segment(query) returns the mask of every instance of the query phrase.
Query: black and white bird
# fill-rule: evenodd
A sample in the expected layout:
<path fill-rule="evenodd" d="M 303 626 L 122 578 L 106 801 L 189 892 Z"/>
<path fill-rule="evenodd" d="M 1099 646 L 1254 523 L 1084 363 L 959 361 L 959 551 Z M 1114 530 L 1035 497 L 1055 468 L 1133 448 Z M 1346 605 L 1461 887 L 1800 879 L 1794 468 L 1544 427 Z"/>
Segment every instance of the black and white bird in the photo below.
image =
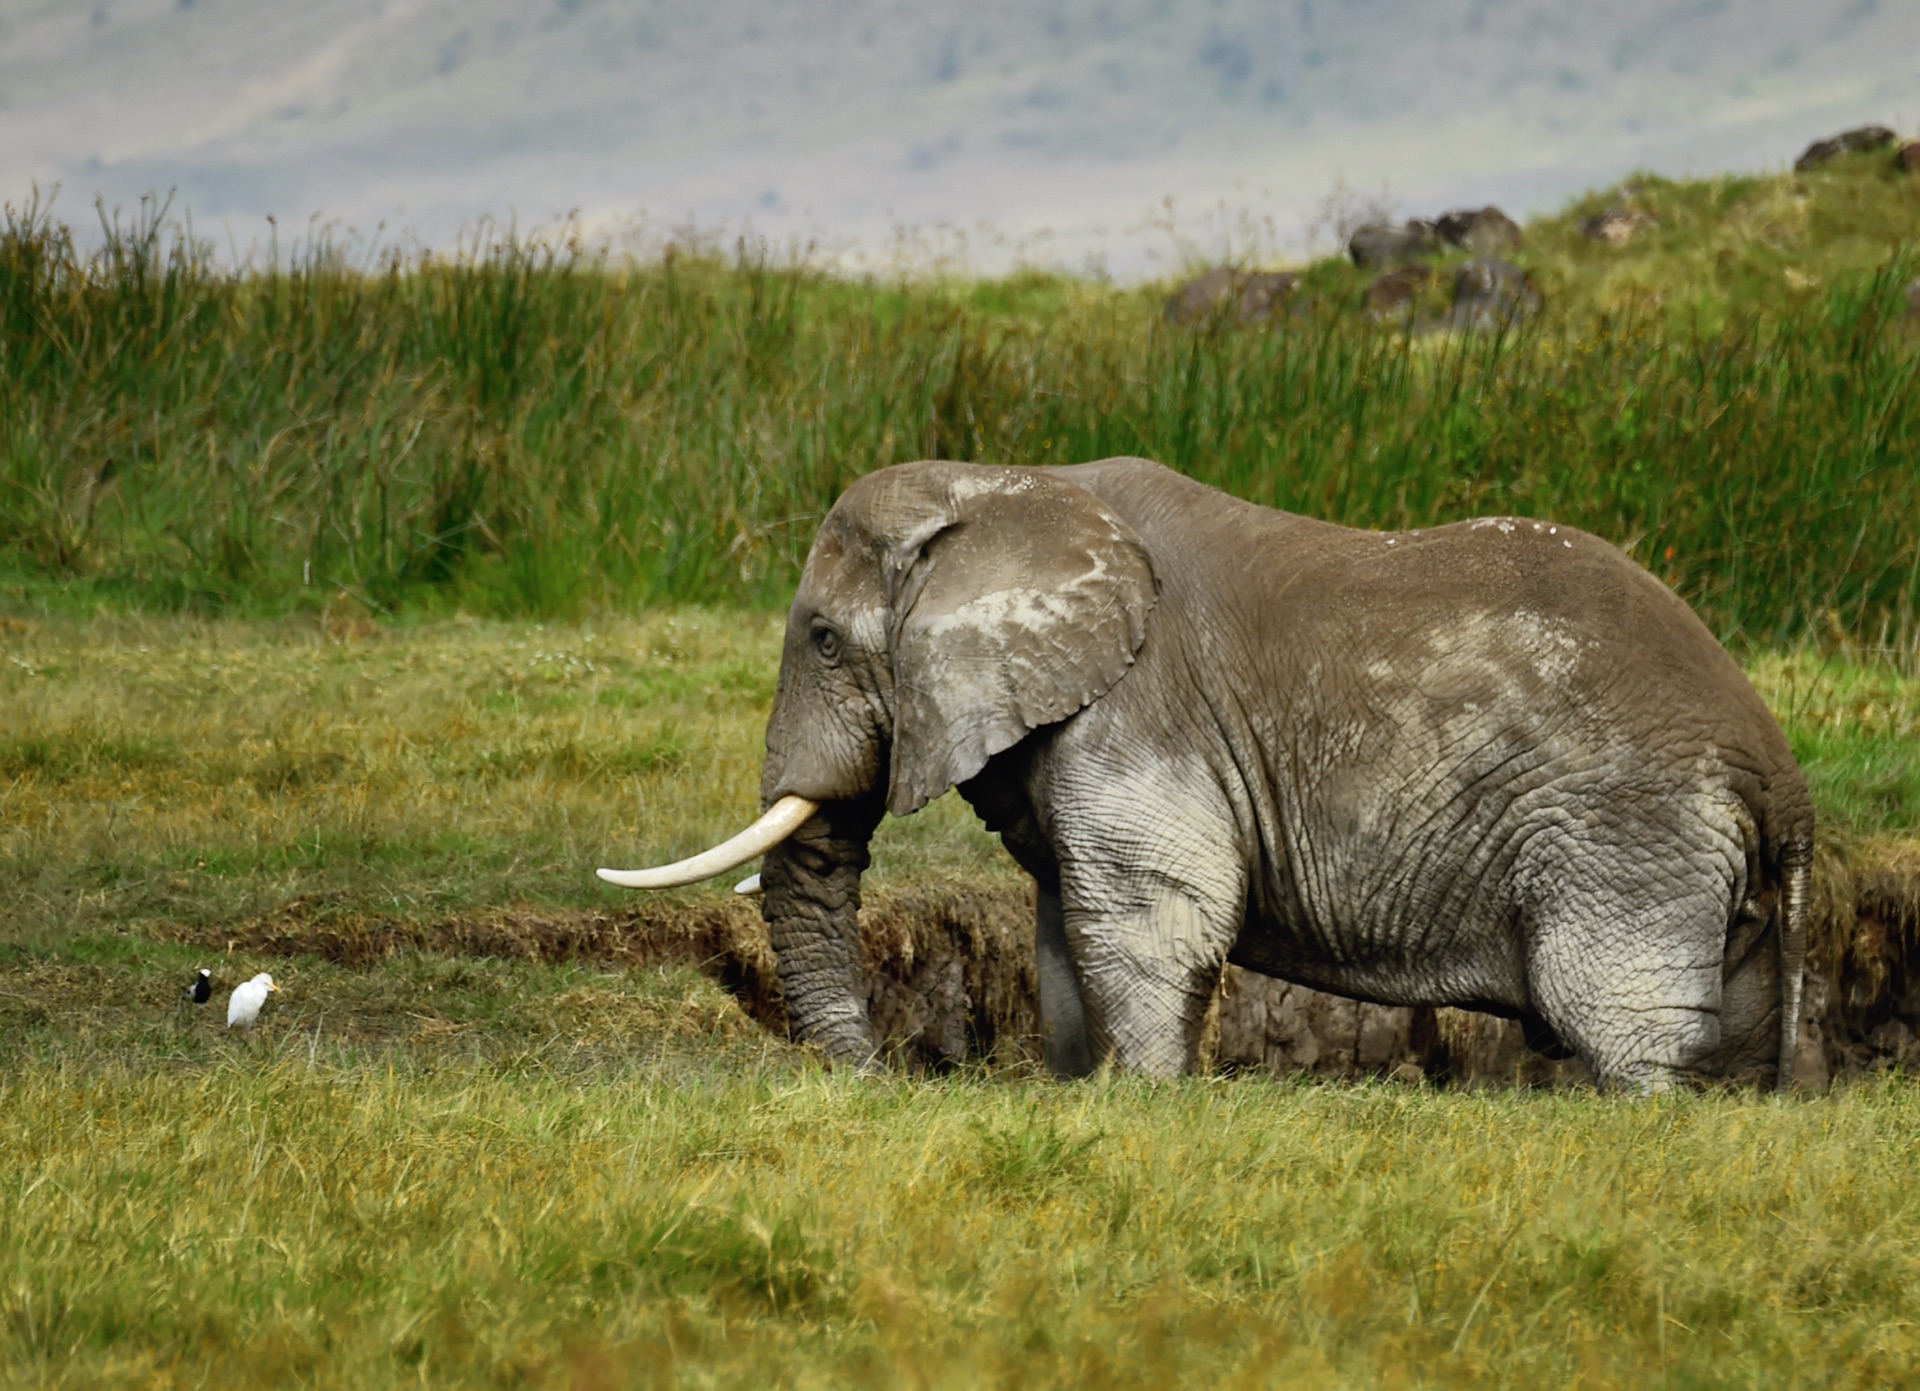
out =
<path fill-rule="evenodd" d="M 226 1023 L 230 1029 L 236 1026 L 250 1028 L 255 1024 L 269 993 L 277 989 L 269 973 L 261 973 L 235 988 L 230 997 Z"/>
<path fill-rule="evenodd" d="M 196 1005 L 205 1005 L 210 999 L 213 991 L 210 969 L 200 968 L 193 982 L 186 987 L 183 993 L 185 999 Z"/>

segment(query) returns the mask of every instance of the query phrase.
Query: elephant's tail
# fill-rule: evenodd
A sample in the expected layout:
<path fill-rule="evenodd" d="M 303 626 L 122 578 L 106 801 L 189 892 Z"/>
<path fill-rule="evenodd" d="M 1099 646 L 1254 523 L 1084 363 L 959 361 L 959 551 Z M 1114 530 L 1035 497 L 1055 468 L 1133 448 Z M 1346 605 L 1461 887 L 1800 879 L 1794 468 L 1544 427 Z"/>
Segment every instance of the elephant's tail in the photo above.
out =
<path fill-rule="evenodd" d="M 1773 848 L 1782 888 L 1777 933 L 1780 1002 L 1779 1047 L 1776 1087 L 1783 1092 L 1791 1087 L 1798 1045 L 1808 944 L 1813 856 L 1813 836 L 1809 817 L 1808 824 L 1796 824 Z"/>

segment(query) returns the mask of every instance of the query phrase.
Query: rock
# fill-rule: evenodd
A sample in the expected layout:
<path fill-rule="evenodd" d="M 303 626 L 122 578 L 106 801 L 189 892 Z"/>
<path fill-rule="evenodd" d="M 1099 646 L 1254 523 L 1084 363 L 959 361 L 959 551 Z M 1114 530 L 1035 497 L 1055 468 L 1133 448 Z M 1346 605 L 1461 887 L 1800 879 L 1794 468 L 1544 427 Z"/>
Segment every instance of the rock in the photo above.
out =
<path fill-rule="evenodd" d="M 1490 205 L 1479 209 L 1462 209 L 1446 212 L 1434 222 L 1435 231 L 1442 241 L 1482 257 L 1519 249 L 1523 240 L 1521 228 L 1499 208 Z"/>
<path fill-rule="evenodd" d="M 1504 327 L 1533 317 L 1543 308 L 1543 298 L 1526 271 L 1513 263 L 1495 258 L 1481 258 L 1463 265 L 1455 272 L 1453 305 L 1447 321 L 1449 327 L 1460 329 L 1483 329 Z"/>
<path fill-rule="evenodd" d="M 1289 272 L 1257 272 L 1246 275 L 1239 288 L 1236 316 L 1238 323 L 1249 325 L 1265 323 L 1284 309 L 1296 310 L 1301 307 L 1293 303 L 1293 296 L 1299 285 L 1300 276 Z"/>
<path fill-rule="evenodd" d="M 1640 232 L 1658 225 L 1658 219 L 1649 213 L 1622 209 L 1610 209 L 1602 213 L 1582 220 L 1579 226 L 1580 232 L 1589 239 L 1617 246 L 1626 244 Z"/>
<path fill-rule="evenodd" d="M 1817 167 L 1845 154 L 1872 152 L 1893 144 L 1897 138 L 1894 132 L 1885 126 L 1870 124 L 1845 131 L 1839 134 L 1813 143 L 1795 161 L 1794 168 L 1796 172 L 1803 172 Z"/>
<path fill-rule="evenodd" d="M 1412 218 L 1400 227 L 1382 223 L 1366 224 L 1356 229 L 1349 238 L 1348 251 L 1355 265 L 1364 269 L 1379 269 L 1398 261 L 1435 255 L 1441 247 L 1432 223 Z"/>
<path fill-rule="evenodd" d="M 1394 319 L 1411 321 L 1415 304 L 1421 292 L 1432 279 L 1433 273 L 1429 267 L 1418 265 L 1405 265 L 1376 277 L 1369 285 L 1364 297 L 1364 309 L 1367 317 L 1376 322 Z"/>
<path fill-rule="evenodd" d="M 1907 141 L 1900 146 L 1895 155 L 1896 166 L 1904 173 L 1920 173 L 1920 141 Z"/>
<path fill-rule="evenodd" d="M 1299 276 L 1289 272 L 1242 272 L 1224 264 L 1214 268 L 1177 289 L 1168 299 L 1162 315 L 1167 322 L 1179 325 L 1199 324 L 1224 314 L 1231 303 L 1236 323 L 1247 327 L 1268 322 L 1285 308 L 1299 283 Z"/>
<path fill-rule="evenodd" d="M 1210 270 L 1181 286 L 1170 295 L 1163 310 L 1163 318 L 1170 323 L 1184 325 L 1199 322 L 1213 315 L 1233 292 L 1234 272 L 1230 266 L 1221 265 Z"/>
<path fill-rule="evenodd" d="M 1231 267 L 1223 265 L 1214 268 L 1181 286 L 1168 298 L 1163 313 L 1164 319 L 1170 323 L 1185 325 L 1202 321 L 1215 314 L 1233 292 L 1235 273 Z"/>

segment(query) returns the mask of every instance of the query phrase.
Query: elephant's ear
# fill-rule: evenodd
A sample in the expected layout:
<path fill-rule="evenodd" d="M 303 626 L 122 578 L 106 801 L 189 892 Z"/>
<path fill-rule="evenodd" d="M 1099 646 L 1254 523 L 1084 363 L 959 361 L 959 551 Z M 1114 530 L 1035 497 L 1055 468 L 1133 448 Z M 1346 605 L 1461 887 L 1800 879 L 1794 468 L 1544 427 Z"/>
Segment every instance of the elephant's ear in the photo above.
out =
<path fill-rule="evenodd" d="M 911 813 L 953 785 L 975 776 L 989 760 L 1038 727 L 1065 719 L 1104 693 L 1125 673 L 1145 638 L 1145 619 L 1157 596 L 1149 554 L 1133 531 L 1090 491 L 1047 474 L 1017 469 L 965 468 L 950 475 L 941 517 L 905 540 L 888 564 L 894 621 L 892 638 L 895 714 L 888 807 L 896 816 Z"/>

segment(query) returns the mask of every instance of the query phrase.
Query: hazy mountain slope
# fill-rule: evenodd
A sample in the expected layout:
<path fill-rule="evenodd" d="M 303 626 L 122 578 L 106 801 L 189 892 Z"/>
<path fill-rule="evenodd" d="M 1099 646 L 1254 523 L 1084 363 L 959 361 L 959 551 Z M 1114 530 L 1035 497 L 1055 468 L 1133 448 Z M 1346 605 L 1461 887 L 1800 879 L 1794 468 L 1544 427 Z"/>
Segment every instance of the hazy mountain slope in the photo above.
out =
<path fill-rule="evenodd" d="M 1807 140 L 1842 124 L 1900 120 L 1920 92 L 1920 8 L 1906 3 L 1630 0 L 1573 8 L 1537 0 L 1174 3 L 1170 0 L 770 3 L 765 0 L 558 0 L 312 0 L 297 9 L 226 0 L 0 0 L 0 196 L 19 198 L 30 179 L 63 183 L 66 214 L 97 191 L 121 202 L 174 185 L 203 225 L 226 219 L 245 241 L 268 211 L 297 222 L 316 210 L 366 228 L 380 219 L 437 240 L 485 213 L 538 221 L 576 207 L 598 226 L 640 213 L 884 243 L 889 223 L 989 222 L 1013 234 L 1051 227 L 1061 256 L 1104 245 L 1117 268 L 1137 268 L 1150 238 L 1137 227 L 1166 195 L 1197 211 L 1221 200 L 1272 220 L 1284 241 L 1339 177 L 1370 193 L 1385 183 L 1408 208 L 1490 197 L 1534 209 L 1642 165 L 1673 173 L 1784 164 Z"/>

